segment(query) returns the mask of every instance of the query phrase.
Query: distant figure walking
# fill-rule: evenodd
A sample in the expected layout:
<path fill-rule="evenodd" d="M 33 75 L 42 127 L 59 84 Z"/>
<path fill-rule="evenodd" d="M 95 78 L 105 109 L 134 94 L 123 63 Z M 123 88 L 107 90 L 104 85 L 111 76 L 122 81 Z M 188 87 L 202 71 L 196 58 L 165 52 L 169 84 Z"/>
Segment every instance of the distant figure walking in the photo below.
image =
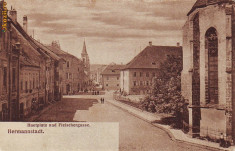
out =
<path fill-rule="evenodd" d="M 102 105 L 103 99 L 102 97 L 100 100 Z"/>
<path fill-rule="evenodd" d="M 104 98 L 101 98 L 101 104 L 104 104 Z"/>

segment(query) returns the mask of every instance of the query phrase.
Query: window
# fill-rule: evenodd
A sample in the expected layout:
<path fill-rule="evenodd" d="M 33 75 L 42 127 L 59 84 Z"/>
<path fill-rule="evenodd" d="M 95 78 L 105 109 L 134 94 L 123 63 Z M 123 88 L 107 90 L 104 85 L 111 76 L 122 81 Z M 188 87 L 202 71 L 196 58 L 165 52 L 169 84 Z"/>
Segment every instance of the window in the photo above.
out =
<path fill-rule="evenodd" d="M 33 78 L 33 90 L 35 87 L 35 78 Z"/>
<path fill-rule="evenodd" d="M 67 68 L 71 67 L 70 66 L 70 62 L 68 60 L 67 62 Z"/>
<path fill-rule="evenodd" d="M 4 67 L 3 70 L 3 85 L 6 89 L 7 83 L 7 67 Z"/>
<path fill-rule="evenodd" d="M 208 64 L 207 69 L 208 69 L 207 73 L 208 77 L 208 85 L 206 88 L 208 98 L 206 101 L 207 103 L 218 104 L 218 88 L 219 90 L 218 85 L 218 41 L 217 32 L 215 28 L 212 27 L 208 29 L 205 36 L 205 47 L 207 51 L 208 55 Z"/>
<path fill-rule="evenodd" d="M 149 81 L 146 81 L 146 85 L 149 86 Z"/>
<path fill-rule="evenodd" d="M 119 84 L 116 85 L 119 86 Z"/>
<path fill-rule="evenodd" d="M 119 77 L 117 77 L 117 80 L 119 80 Z"/>
<path fill-rule="evenodd" d="M 12 68 L 12 83 L 13 91 L 16 87 L 16 68 Z"/>
<path fill-rule="evenodd" d="M 144 85 L 143 84 L 142 80 L 141 82 L 140 80 L 140 86 Z"/>
<path fill-rule="evenodd" d="M 140 77 L 142 77 L 142 72 L 140 72 Z"/>
<path fill-rule="evenodd" d="M 21 80 L 21 84 L 20 89 L 23 90 L 23 80 Z"/>
<path fill-rule="evenodd" d="M 28 84 L 26 80 L 25 83 L 25 90 L 28 90 Z"/>
<path fill-rule="evenodd" d="M 136 81 L 133 81 L 133 85 L 136 86 Z"/>
<path fill-rule="evenodd" d="M 79 67 L 78 69 L 78 73 L 80 71 Z"/>
<path fill-rule="evenodd" d="M 108 87 L 108 84 L 105 85 Z"/>
<path fill-rule="evenodd" d="M 147 77 L 149 77 L 149 73 L 147 71 L 146 76 Z"/>
<path fill-rule="evenodd" d="M 38 88 L 38 80 L 36 80 L 36 88 Z"/>
<path fill-rule="evenodd" d="M 29 84 L 30 82 L 29 87 L 30 90 L 32 87 L 32 82 L 30 80 Z"/>
<path fill-rule="evenodd" d="M 69 78 L 69 73 L 66 73 L 66 76 L 68 80 Z"/>
<path fill-rule="evenodd" d="M 135 71 L 133 76 L 136 77 L 137 74 L 136 73 Z"/>

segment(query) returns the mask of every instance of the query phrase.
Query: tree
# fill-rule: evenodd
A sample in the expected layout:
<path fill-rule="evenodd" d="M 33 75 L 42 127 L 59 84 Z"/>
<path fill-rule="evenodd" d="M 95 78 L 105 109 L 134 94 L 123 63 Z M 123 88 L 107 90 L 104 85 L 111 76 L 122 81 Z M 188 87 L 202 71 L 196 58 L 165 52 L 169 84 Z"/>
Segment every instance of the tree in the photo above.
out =
<path fill-rule="evenodd" d="M 141 104 L 142 108 L 151 112 L 164 113 L 174 115 L 176 118 L 178 123 L 181 123 L 182 117 L 182 113 L 186 103 L 187 103 L 181 94 L 181 81 L 182 61 L 182 57 L 178 57 L 171 55 L 172 56 L 167 56 L 167 59 L 160 66 L 160 71 L 161 71 L 158 76 L 154 79 L 152 90 L 152 92 L 149 97 L 148 95 L 145 99 Z M 154 110 L 153 108 L 154 105 Z"/>

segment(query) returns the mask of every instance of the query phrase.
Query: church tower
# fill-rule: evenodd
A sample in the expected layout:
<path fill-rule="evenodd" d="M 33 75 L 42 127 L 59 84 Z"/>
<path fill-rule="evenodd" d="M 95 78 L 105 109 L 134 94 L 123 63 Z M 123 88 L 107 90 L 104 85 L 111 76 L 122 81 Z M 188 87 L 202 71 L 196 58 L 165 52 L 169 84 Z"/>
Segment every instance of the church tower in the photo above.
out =
<path fill-rule="evenodd" d="M 82 60 L 84 64 L 84 69 L 87 75 L 89 76 L 90 74 L 90 63 L 88 53 L 87 54 L 85 39 L 84 42 L 83 49 L 81 54 Z"/>

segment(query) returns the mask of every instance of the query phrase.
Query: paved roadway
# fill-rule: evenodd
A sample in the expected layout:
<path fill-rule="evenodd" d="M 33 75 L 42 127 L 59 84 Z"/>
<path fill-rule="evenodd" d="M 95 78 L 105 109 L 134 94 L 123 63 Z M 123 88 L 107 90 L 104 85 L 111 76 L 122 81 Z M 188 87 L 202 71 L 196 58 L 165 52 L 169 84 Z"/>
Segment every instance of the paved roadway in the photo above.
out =
<path fill-rule="evenodd" d="M 73 121 L 103 122 L 119 122 L 120 139 L 119 146 L 119 151 L 204 151 L 206 150 L 193 146 L 187 145 L 183 143 L 180 143 L 172 141 L 166 132 L 126 112 L 108 103 L 101 104 L 95 99 L 88 98 L 84 99 L 80 98 L 73 98 L 65 99 L 54 106 L 53 108 L 46 112 L 37 119 L 37 121 L 62 121 L 66 122 Z"/>

